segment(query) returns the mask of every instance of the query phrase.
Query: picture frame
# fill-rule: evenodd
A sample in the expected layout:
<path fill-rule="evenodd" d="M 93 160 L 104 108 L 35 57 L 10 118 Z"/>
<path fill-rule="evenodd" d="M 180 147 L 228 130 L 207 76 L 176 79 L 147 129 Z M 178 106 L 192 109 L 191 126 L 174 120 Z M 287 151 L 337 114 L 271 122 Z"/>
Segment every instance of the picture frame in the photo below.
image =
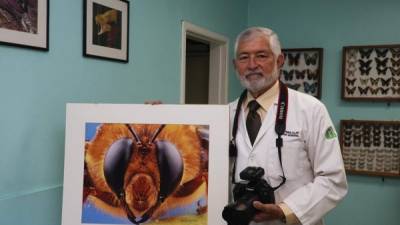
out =
<path fill-rule="evenodd" d="M 400 177 L 400 121 L 378 121 L 356 120 L 341 120 L 340 125 L 340 142 L 345 169 L 348 173 L 364 175 L 377 176 Z"/>
<path fill-rule="evenodd" d="M 143 217 L 136 216 L 144 200 L 154 207 L 149 219 L 138 223 L 155 224 L 188 224 L 221 225 L 226 224 L 221 215 L 224 207 L 228 202 L 229 180 L 229 107 L 225 105 L 185 105 L 95 104 L 80 104 L 68 103 L 66 109 L 66 126 L 62 221 L 62 225 L 95 224 L 133 224 L 132 216 L 128 217 L 127 205 L 135 220 Z M 146 194 L 139 198 L 129 198 L 128 196 L 138 196 L 142 191 L 139 187 L 147 187 Z M 162 201 L 155 203 L 147 196 L 164 196 Z M 129 152 L 129 161 L 118 160 Z M 124 195 L 119 195 L 117 190 L 123 186 Z M 126 169 L 122 171 L 118 165 L 124 165 Z M 128 199 L 142 199 L 138 203 Z M 129 142 L 129 148 L 120 147 Z M 157 184 L 157 174 L 159 174 L 159 187 Z M 184 169 L 179 170 L 181 163 Z M 116 196 L 127 196 L 125 199 Z M 187 201 L 192 198 L 189 203 L 182 204 Z M 153 159 L 157 157 L 157 164 Z"/>
<path fill-rule="evenodd" d="M 129 2 L 125 0 L 83 0 L 83 15 L 83 55 L 86 57 L 91 57 L 101 59 L 105 59 L 127 63 L 129 60 Z"/>
<path fill-rule="evenodd" d="M 288 87 L 313 96 L 319 99 L 321 98 L 322 78 L 323 52 L 323 48 L 292 48 L 290 49 L 282 49 L 285 59 L 284 65 L 281 70 L 280 78 L 281 82 L 285 83 Z"/>
<path fill-rule="evenodd" d="M 365 101 L 400 101 L 400 44 L 397 45 L 376 45 L 354 46 L 347 46 L 343 47 L 342 56 L 342 99 L 350 101 L 354 100 Z"/>
<path fill-rule="evenodd" d="M 0 43 L 5 45 L 21 47 L 44 51 L 49 51 L 49 0 L 25 1 L 10 0 L 8 1 L 0 1 Z"/>

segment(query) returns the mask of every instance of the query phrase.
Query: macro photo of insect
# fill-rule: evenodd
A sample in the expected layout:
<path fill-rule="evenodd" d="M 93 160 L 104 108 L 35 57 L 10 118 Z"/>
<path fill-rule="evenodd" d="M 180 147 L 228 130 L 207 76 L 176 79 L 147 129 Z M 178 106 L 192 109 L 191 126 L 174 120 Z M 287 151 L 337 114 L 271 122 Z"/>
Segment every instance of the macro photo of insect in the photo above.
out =
<path fill-rule="evenodd" d="M 208 143 L 209 131 L 208 126 L 199 125 L 155 124 L 90 123 L 86 123 L 85 133 L 83 198 L 81 223 L 116 224 L 189 224 L 203 225 L 207 224 L 208 151 Z"/>

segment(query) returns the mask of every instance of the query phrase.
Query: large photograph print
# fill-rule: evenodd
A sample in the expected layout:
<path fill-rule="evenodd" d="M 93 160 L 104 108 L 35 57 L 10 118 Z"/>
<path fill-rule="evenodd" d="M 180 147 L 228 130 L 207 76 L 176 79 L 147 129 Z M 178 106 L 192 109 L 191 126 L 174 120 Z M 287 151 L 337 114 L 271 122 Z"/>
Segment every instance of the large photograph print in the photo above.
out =
<path fill-rule="evenodd" d="M 208 179 L 208 126 L 197 125 L 161 124 L 107 124 L 87 123 L 85 134 L 86 138 L 84 184 L 83 193 L 82 223 L 126 223 L 151 222 L 155 220 L 175 221 L 179 222 L 184 218 L 192 221 L 196 224 L 206 224 L 207 195 L 206 190 Z"/>
<path fill-rule="evenodd" d="M 0 42 L 5 44 L 31 48 L 48 51 L 48 20 L 49 16 L 48 7 L 48 0 L 0 0 Z"/>
<path fill-rule="evenodd" d="M 84 224 L 189 224 L 197 225 L 224 224 L 221 215 L 223 207 L 227 204 L 228 190 L 228 111 L 226 106 L 182 106 L 162 105 L 158 106 L 144 105 L 109 105 L 69 104 L 67 108 L 67 118 L 63 212 L 63 225 Z M 214 114 L 213 119 L 205 116 Z"/>
<path fill-rule="evenodd" d="M 84 0 L 84 54 L 85 56 L 128 62 L 129 40 L 129 2 L 122 0 Z"/>

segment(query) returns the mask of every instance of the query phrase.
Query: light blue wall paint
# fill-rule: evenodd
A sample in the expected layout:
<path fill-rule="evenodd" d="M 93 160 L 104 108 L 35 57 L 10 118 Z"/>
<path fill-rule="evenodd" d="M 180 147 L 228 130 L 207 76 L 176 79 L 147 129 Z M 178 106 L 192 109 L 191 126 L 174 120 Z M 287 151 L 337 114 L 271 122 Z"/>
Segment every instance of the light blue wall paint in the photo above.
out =
<path fill-rule="evenodd" d="M 145 99 L 161 99 L 167 103 L 177 103 L 179 99 L 180 67 L 180 21 L 184 19 L 230 38 L 230 55 L 235 35 L 248 24 L 269 26 L 278 32 L 285 47 L 324 47 L 324 71 L 322 99 L 329 109 L 336 126 L 342 118 L 371 119 L 399 119 L 400 111 L 399 103 L 394 103 L 389 107 L 384 103 L 343 102 L 340 98 L 341 47 L 347 45 L 358 45 L 400 43 L 400 13 L 400 3 L 396 0 L 385 0 L 379 3 L 372 0 L 300 1 L 257 1 L 229 0 L 131 0 L 130 39 L 130 62 L 125 64 L 82 57 L 82 1 L 50 1 L 50 52 L 43 52 L 0 45 L 0 139 L 1 143 L 0 172 L 0 224 L 60 225 L 64 150 L 65 102 L 78 102 L 142 103 Z M 327 216 L 328 225 L 377 225 L 385 221 L 386 225 L 397 225 L 399 220 L 398 212 L 400 195 L 398 179 L 386 179 L 355 176 L 349 176 L 350 192 L 341 205 Z M 229 99 L 233 99 L 242 90 L 232 74 L 234 68 L 230 67 L 229 87 L 230 91 Z"/>
<path fill-rule="evenodd" d="M 330 112 L 333 120 L 338 129 L 340 119 L 381 120 L 400 120 L 400 103 L 392 103 L 389 107 L 386 103 L 378 102 L 346 102 L 340 99 L 341 81 L 341 69 L 342 47 L 352 45 L 400 44 L 400 1 L 392 0 L 375 1 L 371 0 L 340 0 L 330 1 L 312 0 L 304 1 L 272 0 L 268 1 L 260 0 L 249 0 L 248 19 L 249 26 L 267 26 L 279 33 L 282 44 L 285 48 L 297 48 L 320 47 L 324 48 L 322 95 L 322 100 L 326 105 Z M 400 206 L 400 179 L 386 178 L 383 183 L 382 178 L 349 175 L 349 193 L 343 202 L 327 216 L 327 225 L 374 225 L 378 224 L 393 225 L 398 225 L 400 220 L 399 210 Z"/>
<path fill-rule="evenodd" d="M 161 99 L 167 103 L 178 103 L 180 94 L 180 72 L 181 20 L 185 20 L 223 35 L 232 40 L 238 32 L 246 26 L 247 18 L 247 0 L 142 0 L 130 1 L 130 60 L 127 64 L 82 57 L 82 1 L 50 1 L 50 52 L 44 52 L 0 45 L 0 144 L 0 224 L 56 225 L 61 223 L 61 209 L 64 150 L 65 104 L 69 102 L 108 103 L 140 103 L 149 99 Z M 239 85 L 230 77 L 229 87 L 233 89 Z"/>

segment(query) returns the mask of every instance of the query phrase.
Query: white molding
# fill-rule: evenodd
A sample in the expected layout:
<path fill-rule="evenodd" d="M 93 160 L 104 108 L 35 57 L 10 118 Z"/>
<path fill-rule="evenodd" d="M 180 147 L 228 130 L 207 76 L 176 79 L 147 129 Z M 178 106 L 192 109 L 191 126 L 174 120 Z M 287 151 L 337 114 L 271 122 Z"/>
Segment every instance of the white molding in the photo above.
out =
<path fill-rule="evenodd" d="M 181 78 L 180 89 L 181 87 L 180 103 L 184 104 L 185 100 L 185 85 L 186 57 L 186 40 L 188 36 L 197 39 L 205 41 L 210 43 L 210 66 L 209 97 L 209 104 L 226 104 L 228 95 L 228 49 L 229 39 L 219 34 L 210 31 L 206 29 L 190 23 L 186 21 L 182 21 L 181 50 Z"/>

